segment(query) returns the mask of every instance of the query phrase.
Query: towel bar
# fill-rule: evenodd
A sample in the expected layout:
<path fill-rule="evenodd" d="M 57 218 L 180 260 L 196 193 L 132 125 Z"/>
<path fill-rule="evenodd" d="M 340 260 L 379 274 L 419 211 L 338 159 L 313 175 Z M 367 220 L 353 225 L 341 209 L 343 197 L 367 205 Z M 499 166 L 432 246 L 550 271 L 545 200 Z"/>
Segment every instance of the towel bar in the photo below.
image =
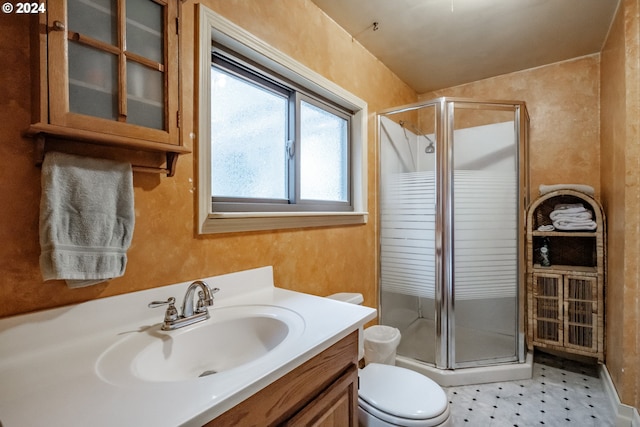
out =
<path fill-rule="evenodd" d="M 132 164 L 132 169 L 134 172 L 149 173 L 154 173 L 165 174 L 169 177 L 174 176 L 178 155 L 178 153 L 170 152 L 166 152 L 166 167 L 160 167 L 140 165 Z M 36 166 L 39 167 L 42 165 L 46 151 L 46 138 L 44 134 L 42 133 L 35 135 L 35 140 L 34 161 Z"/>

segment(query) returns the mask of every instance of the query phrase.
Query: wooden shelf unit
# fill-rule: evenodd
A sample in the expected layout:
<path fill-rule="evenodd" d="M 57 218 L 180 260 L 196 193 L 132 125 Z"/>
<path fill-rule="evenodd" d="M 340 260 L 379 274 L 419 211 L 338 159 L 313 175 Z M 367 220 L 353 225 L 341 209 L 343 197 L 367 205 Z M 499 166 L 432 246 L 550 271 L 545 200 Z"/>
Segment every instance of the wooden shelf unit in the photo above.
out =
<path fill-rule="evenodd" d="M 601 206 L 595 199 L 581 192 L 570 190 L 560 190 L 543 195 L 531 204 L 527 212 L 526 239 L 527 267 L 527 341 L 529 350 L 538 347 L 596 358 L 600 363 L 604 362 L 604 294 L 606 263 L 606 228 L 605 217 Z M 582 204 L 592 215 L 597 227 L 595 231 L 539 231 L 539 226 L 552 225 L 549 215 L 557 204 Z M 539 251 L 546 239 L 549 245 L 550 266 L 541 266 Z"/>

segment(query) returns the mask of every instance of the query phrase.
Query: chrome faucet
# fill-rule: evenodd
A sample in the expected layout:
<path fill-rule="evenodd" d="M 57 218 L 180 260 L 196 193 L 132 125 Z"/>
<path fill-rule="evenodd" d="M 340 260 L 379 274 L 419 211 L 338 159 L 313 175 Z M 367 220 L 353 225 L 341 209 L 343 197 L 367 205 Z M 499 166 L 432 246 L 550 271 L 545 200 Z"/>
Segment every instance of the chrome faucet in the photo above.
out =
<path fill-rule="evenodd" d="M 184 298 L 182 308 L 182 317 L 190 317 L 194 315 L 194 309 L 193 307 L 195 290 L 199 287 L 202 289 L 198 292 L 199 299 L 196 308 L 195 313 L 206 313 L 207 311 L 206 306 L 213 306 L 213 299 L 212 293 L 218 292 L 218 289 L 212 290 L 209 287 L 205 282 L 198 280 L 189 285 Z"/>
<path fill-rule="evenodd" d="M 220 290 L 217 288 L 211 289 L 205 282 L 198 280 L 189 285 L 184 298 L 182 308 L 182 313 L 180 316 L 175 306 L 175 298 L 171 297 L 166 301 L 154 301 L 148 304 L 148 307 L 153 308 L 168 305 L 165 315 L 163 324 L 161 330 L 173 330 L 199 322 L 211 318 L 206 307 L 213 306 L 214 299 L 213 294 Z M 194 311 L 194 298 L 195 292 L 198 288 L 202 289 L 198 293 L 198 300 Z"/>

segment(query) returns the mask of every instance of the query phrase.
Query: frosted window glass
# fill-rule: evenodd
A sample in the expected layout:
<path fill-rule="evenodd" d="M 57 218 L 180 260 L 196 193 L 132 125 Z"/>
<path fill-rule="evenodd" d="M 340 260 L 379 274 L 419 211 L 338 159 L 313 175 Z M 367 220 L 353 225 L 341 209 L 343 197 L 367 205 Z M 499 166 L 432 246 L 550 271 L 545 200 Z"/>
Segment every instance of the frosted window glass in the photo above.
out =
<path fill-rule="evenodd" d="M 163 7 L 160 5 L 149 0 L 127 0 L 127 24 L 126 28 L 127 34 L 127 51 L 135 53 L 159 63 L 163 63 L 163 35 L 162 31 L 163 15 Z"/>
<path fill-rule="evenodd" d="M 347 181 L 348 173 L 348 158 L 347 121 L 342 118 L 308 103 L 301 101 L 301 183 L 301 198 L 307 200 L 342 201 L 348 201 Z"/>
<path fill-rule="evenodd" d="M 228 197 L 282 199 L 287 199 L 286 176 L 287 159 L 285 155 L 287 112 L 287 98 L 247 82 L 231 75 L 212 68 L 211 95 L 212 191 L 213 197 Z"/>
<path fill-rule="evenodd" d="M 112 45 L 117 45 L 117 27 L 116 23 L 117 9 L 117 4 L 116 0 L 93 0 L 89 1 L 73 0 L 68 0 L 68 27 L 69 31 L 76 32 L 96 39 Z"/>

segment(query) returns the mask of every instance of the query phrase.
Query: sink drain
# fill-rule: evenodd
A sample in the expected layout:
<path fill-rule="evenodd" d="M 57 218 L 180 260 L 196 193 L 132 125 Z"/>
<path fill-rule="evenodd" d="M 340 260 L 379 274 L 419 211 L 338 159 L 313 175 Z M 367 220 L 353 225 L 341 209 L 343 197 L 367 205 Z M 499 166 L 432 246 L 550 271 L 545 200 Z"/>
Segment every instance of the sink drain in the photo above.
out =
<path fill-rule="evenodd" d="M 218 372 L 214 370 L 207 370 L 203 372 L 199 375 L 199 377 L 203 377 L 215 374 Z"/>

